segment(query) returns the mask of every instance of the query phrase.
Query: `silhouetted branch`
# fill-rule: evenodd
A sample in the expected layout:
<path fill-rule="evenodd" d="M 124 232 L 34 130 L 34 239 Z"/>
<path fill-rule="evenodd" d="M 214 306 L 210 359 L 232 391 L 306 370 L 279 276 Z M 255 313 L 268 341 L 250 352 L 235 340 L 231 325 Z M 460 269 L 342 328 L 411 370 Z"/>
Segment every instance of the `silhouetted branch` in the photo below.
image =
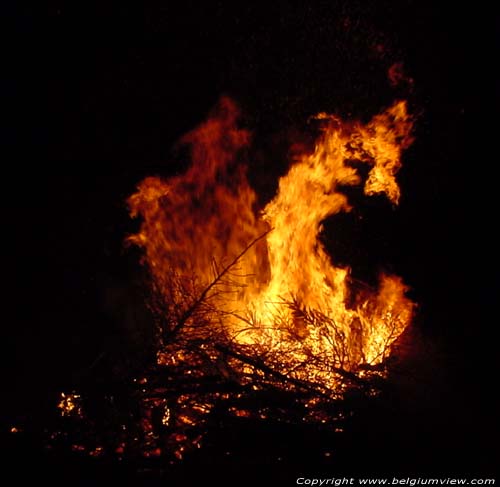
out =
<path fill-rule="evenodd" d="M 208 294 L 221 280 L 254 245 L 268 234 L 273 229 L 270 229 L 252 241 L 226 266 L 218 273 L 213 281 L 203 290 L 199 296 L 189 307 L 180 318 L 175 326 L 169 334 L 169 338 L 172 339 L 184 326 L 186 322 L 192 315 L 197 308 L 204 302 L 208 295 Z M 214 269 L 218 269 L 214 263 Z"/>

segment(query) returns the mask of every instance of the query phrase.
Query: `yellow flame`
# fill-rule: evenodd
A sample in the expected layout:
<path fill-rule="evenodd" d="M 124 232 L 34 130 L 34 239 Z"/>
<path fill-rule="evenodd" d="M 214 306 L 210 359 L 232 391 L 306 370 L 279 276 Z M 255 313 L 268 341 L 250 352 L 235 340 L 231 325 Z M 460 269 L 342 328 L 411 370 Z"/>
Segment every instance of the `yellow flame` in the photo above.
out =
<path fill-rule="evenodd" d="M 319 382 L 332 389 L 341 389 L 336 370 L 358 371 L 361 365 L 381 363 L 390 351 L 390 347 L 411 321 L 414 304 L 405 297 L 406 288 L 401 278 L 382 274 L 378 291 L 355 292 L 349 279 L 350 268 L 334 266 L 319 239 L 323 221 L 331 215 L 351 209 L 342 187 L 364 184 L 365 195 L 385 194 L 394 205 L 400 201 L 400 190 L 395 177 L 401 165 L 401 152 L 412 143 L 412 122 L 404 101 L 399 101 L 367 123 L 348 122 L 324 113 L 317 116 L 322 124 L 322 131 L 312 152 L 301 154 L 280 181 L 277 193 L 259 215 L 255 207 L 257 199 L 238 160 L 250 141 L 249 133 L 237 127 L 238 109 L 231 100 L 224 98 L 209 119 L 182 139 L 191 149 L 192 164 L 186 174 L 166 180 L 156 177 L 147 177 L 129 199 L 131 215 L 143 217 L 140 231 L 128 240 L 142 247 L 157 290 L 163 296 L 167 319 L 174 330 L 179 324 L 190 324 L 182 332 L 207 334 L 207 328 L 202 326 L 217 311 L 211 327 L 221 329 L 235 344 L 260 346 L 280 363 L 281 371 L 301 380 Z M 358 164 L 366 164 L 370 169 L 364 182 L 358 172 Z M 204 313 L 195 313 L 197 303 Z M 251 366 L 241 365 L 242 373 Z"/>

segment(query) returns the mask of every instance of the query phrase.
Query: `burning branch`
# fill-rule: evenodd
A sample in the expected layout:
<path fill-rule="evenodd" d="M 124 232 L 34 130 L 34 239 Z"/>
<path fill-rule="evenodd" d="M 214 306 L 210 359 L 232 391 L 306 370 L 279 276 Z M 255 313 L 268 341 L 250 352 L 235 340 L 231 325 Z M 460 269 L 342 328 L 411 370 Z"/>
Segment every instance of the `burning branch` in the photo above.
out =
<path fill-rule="evenodd" d="M 209 285 L 205 287 L 198 297 L 188 308 L 180 318 L 175 326 L 168 335 L 169 340 L 172 340 L 175 336 L 185 325 L 188 319 L 192 317 L 193 313 L 203 304 L 205 304 L 211 290 L 215 288 L 221 282 L 223 277 L 233 268 L 234 268 L 244 255 L 260 240 L 266 237 L 266 235 L 272 230 L 268 230 L 256 238 L 251 242 L 226 266 L 219 272 L 217 272 L 215 277 Z M 218 268 L 214 264 L 214 269 Z"/>

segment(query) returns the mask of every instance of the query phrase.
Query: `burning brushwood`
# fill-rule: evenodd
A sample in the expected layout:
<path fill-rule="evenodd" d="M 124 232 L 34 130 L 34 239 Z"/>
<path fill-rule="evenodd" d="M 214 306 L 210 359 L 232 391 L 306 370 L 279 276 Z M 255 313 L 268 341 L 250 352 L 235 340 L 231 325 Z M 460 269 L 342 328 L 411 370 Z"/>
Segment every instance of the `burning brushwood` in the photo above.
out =
<path fill-rule="evenodd" d="M 260 212 L 256 209 L 257 198 L 239 161 L 251 138 L 248 132 L 237 127 L 238 111 L 233 101 L 224 98 L 209 119 L 182 139 L 190 147 L 192 163 L 186 173 L 166 180 L 154 176 L 144 179 L 129 200 L 131 216 L 141 218 L 140 230 L 127 240 L 143 249 L 143 262 L 150 274 L 152 292 L 151 305 L 157 319 L 158 345 L 156 366 L 132 385 L 132 394 L 140 405 L 140 432 L 132 425 L 134 441 L 127 441 L 125 432 L 113 447 L 120 455 L 139 447 L 146 456 L 156 456 L 167 450 L 179 459 L 187 448 L 199 446 L 208 417 L 221 411 L 239 418 L 265 419 L 271 416 L 285 422 L 330 422 L 333 426 L 342 414 L 339 402 L 347 391 L 362 390 L 371 394 L 378 379 L 384 376 L 384 363 L 391 353 L 391 347 L 412 320 L 414 304 L 405 296 L 406 287 L 398 276 L 380 275 L 378 290 L 357 285 L 350 278 L 350 268 L 335 266 L 320 241 L 323 220 L 336 213 L 351 210 L 343 187 L 364 184 L 365 195 L 383 193 L 396 205 L 401 194 L 395 178 L 403 149 L 410 145 L 412 124 L 404 102 L 399 102 L 364 125 L 324 114 L 317 115 L 323 129 L 312 152 L 300 155 L 279 182 L 278 193 Z M 358 172 L 360 163 L 370 168 L 364 182 Z"/>
<path fill-rule="evenodd" d="M 280 181 L 277 195 L 259 214 L 255 209 L 256 197 L 238 163 L 239 153 L 250 143 L 249 133 L 237 127 L 238 112 L 232 100 L 223 98 L 215 114 L 182 140 L 191 147 L 192 163 L 186 174 L 169 179 L 146 178 L 129 201 L 132 216 L 142 217 L 141 231 L 128 239 L 144 249 L 144 260 L 150 271 L 163 315 L 162 335 L 168 348 L 178 340 L 186 350 L 208 347 L 208 358 L 224 365 L 220 371 L 245 381 L 251 368 L 251 378 L 275 374 L 334 394 L 344 389 L 346 377 L 355 378 L 360 367 L 379 364 L 389 355 L 391 346 L 412 319 L 413 303 L 405 297 L 406 288 L 398 277 L 381 275 L 379 291 L 355 294 L 349 280 L 349 269 L 334 266 L 318 238 L 323 220 L 333 214 L 351 209 L 341 188 L 363 183 L 351 160 L 371 167 L 363 187 L 366 194 L 384 193 L 396 205 L 401 194 L 395 179 L 402 150 L 411 143 L 411 121 L 404 102 L 397 103 L 365 125 L 342 122 L 339 118 L 323 114 L 317 116 L 323 123 L 322 133 L 312 154 L 303 154 Z M 235 357 L 247 357 L 239 365 Z"/>

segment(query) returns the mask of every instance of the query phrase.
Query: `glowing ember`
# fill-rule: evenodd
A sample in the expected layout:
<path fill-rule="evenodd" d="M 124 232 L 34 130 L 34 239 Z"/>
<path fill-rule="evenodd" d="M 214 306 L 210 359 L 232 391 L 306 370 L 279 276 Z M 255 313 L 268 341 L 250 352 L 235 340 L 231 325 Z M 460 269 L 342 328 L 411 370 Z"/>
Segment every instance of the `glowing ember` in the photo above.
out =
<path fill-rule="evenodd" d="M 62 416 L 68 416 L 81 417 L 82 413 L 81 404 L 80 406 L 81 396 L 73 393 L 67 394 L 62 391 L 60 401 L 57 406 L 60 410 Z"/>
<path fill-rule="evenodd" d="M 145 261 L 152 275 L 162 311 L 164 348 L 158 357 L 164 365 L 191 364 L 190 374 L 196 374 L 205 359 L 221 374 L 253 383 L 264 376 L 274 376 L 279 382 L 284 378 L 296 385 L 309 384 L 334 393 L 342 393 L 346 376 L 362 378 L 370 367 L 380 363 L 389 355 L 391 346 L 412 320 L 413 304 L 405 295 L 406 287 L 399 277 L 382 274 L 378 291 L 357 291 L 349 281 L 350 268 L 334 266 L 319 239 L 322 221 L 334 214 L 350 209 L 347 198 L 341 191 L 343 187 L 363 184 L 365 195 L 385 194 L 393 204 L 399 203 L 400 191 L 395 176 L 401 164 L 401 153 L 411 142 L 412 123 L 403 101 L 398 102 L 365 125 L 322 113 L 316 116 L 323 128 L 314 150 L 297 158 L 285 176 L 280 179 L 278 192 L 260 214 L 256 210 L 256 196 L 246 178 L 243 166 L 238 163 L 243 149 L 250 144 L 250 133 L 237 127 L 238 111 L 232 100 L 224 98 L 209 119 L 181 140 L 191 148 L 192 163 L 186 174 L 166 180 L 156 177 L 145 178 L 129 201 L 131 215 L 143 218 L 140 231 L 128 239 L 144 249 Z M 364 163 L 370 168 L 366 180 L 362 180 L 356 167 Z M 176 340 L 181 346 L 172 348 Z"/>
<path fill-rule="evenodd" d="M 99 446 L 94 449 L 94 450 L 89 453 L 91 455 L 89 456 L 97 457 L 102 456 L 104 453 L 104 448 L 100 446 Z"/>
<path fill-rule="evenodd" d="M 162 419 L 161 421 L 164 426 L 168 426 L 170 422 L 171 416 L 171 414 L 170 410 L 166 404 L 165 403 Z"/>

